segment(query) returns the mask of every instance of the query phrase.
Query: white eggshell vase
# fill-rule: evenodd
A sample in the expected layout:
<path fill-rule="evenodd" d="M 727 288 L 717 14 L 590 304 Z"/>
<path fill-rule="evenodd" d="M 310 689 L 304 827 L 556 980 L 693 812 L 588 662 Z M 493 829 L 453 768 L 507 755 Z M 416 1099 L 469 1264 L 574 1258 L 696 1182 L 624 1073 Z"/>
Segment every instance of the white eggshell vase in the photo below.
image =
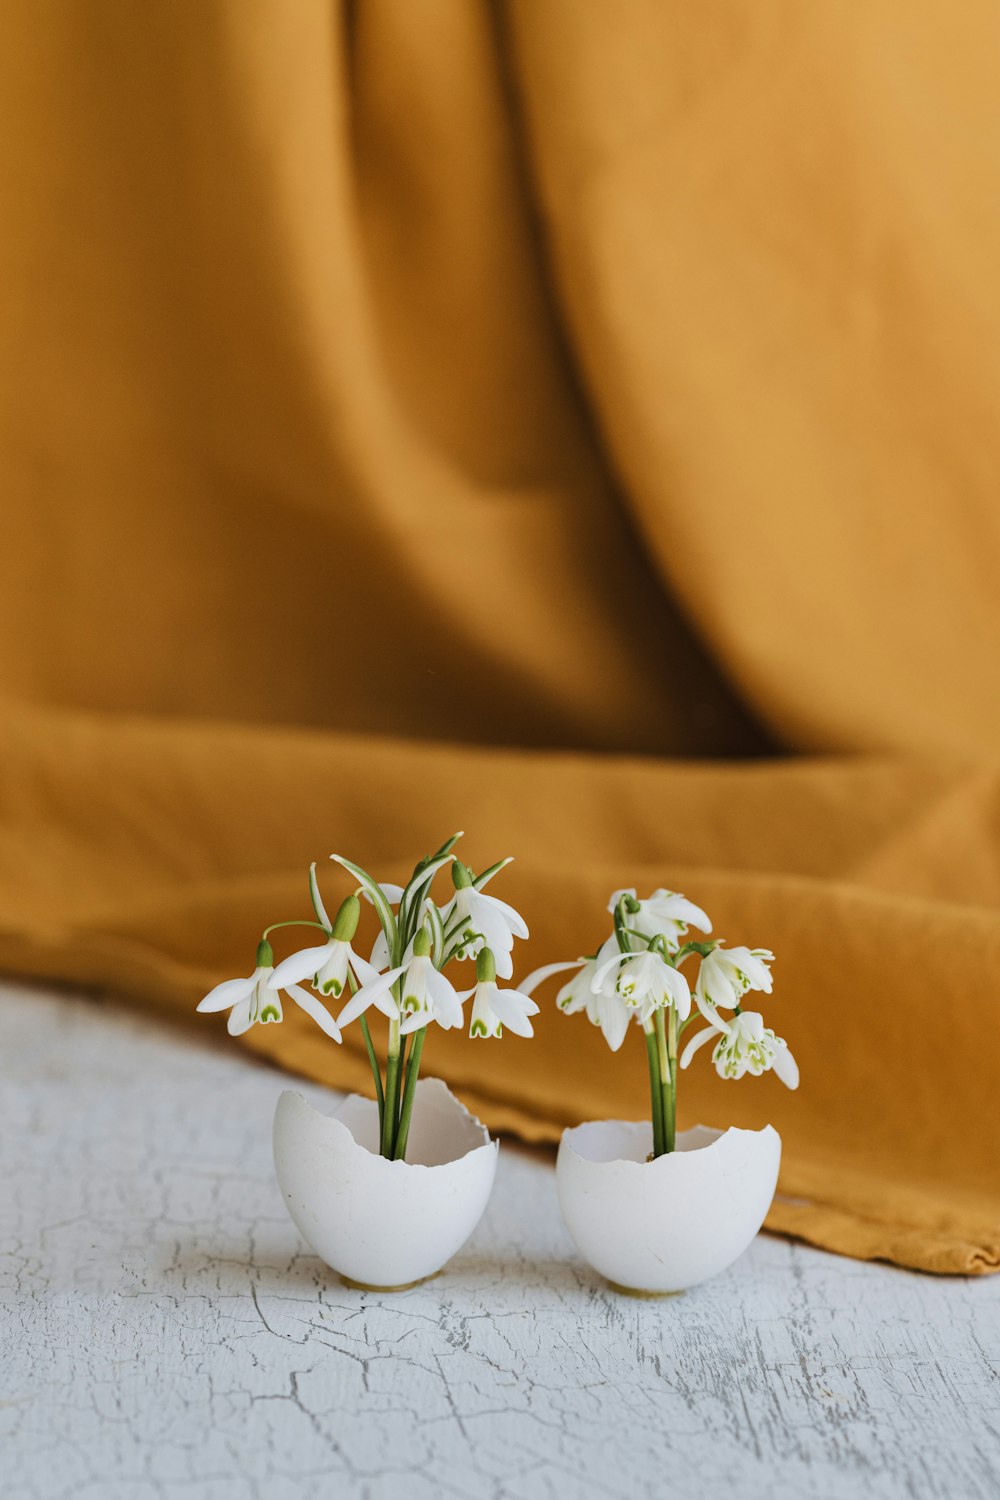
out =
<path fill-rule="evenodd" d="M 648 1122 L 600 1121 L 587 1123 L 563 1132 L 557 1163 L 557 1183 L 563 1218 L 579 1250 L 590 1265 L 620 1290 L 640 1294 L 664 1294 L 689 1288 L 725 1270 L 742 1254 L 759 1231 L 775 1193 L 781 1150 L 780 1136 L 770 1125 L 758 1131 L 732 1128 L 723 1132 L 700 1126 L 678 1134 L 675 1151 L 649 1162 L 653 1133 Z"/>
<path fill-rule="evenodd" d="M 331 1117 L 316 1110 L 296 1091 L 283 1091 L 276 1108 L 273 1142 L 277 1178 L 292 1219 L 311 1249 L 347 1282 L 367 1288 L 398 1291 L 436 1274 L 466 1241 L 485 1209 L 494 1182 L 498 1149 L 485 1127 L 465 1109 L 441 1080 L 430 1078 L 417 1081 L 406 1161 L 391 1161 L 378 1154 L 378 1111 L 376 1101 L 350 1094 Z"/>

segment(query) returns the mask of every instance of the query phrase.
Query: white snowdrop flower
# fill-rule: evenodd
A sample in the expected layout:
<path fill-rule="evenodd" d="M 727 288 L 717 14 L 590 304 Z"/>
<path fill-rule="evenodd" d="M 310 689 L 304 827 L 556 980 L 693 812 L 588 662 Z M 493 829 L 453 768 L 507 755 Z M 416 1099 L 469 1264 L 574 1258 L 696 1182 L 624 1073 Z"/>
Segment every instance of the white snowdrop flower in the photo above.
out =
<path fill-rule="evenodd" d="M 631 1021 L 642 1018 L 635 1009 L 627 1006 L 615 987 L 614 961 L 622 957 L 616 937 L 612 934 L 593 957 L 583 957 L 573 961 L 547 964 L 533 971 L 519 987 L 523 994 L 530 995 L 538 985 L 556 974 L 573 969 L 578 971 L 559 991 L 556 997 L 557 1007 L 567 1016 L 584 1010 L 590 1023 L 599 1027 L 610 1049 L 615 1052 L 621 1048 Z M 595 991 L 594 982 L 599 970 L 607 971 Z"/>
<path fill-rule="evenodd" d="M 521 915 L 508 904 L 475 888 L 471 871 L 457 859 L 451 867 L 455 894 L 442 910 L 441 915 L 450 943 L 467 934 L 468 940 L 462 943 L 456 954 L 459 959 L 477 957 L 485 946 L 493 951 L 498 973 L 502 978 L 511 978 L 513 971 L 512 951 L 514 938 L 528 938 L 529 930 Z"/>
<path fill-rule="evenodd" d="M 566 1014 L 572 1014 L 584 1009 L 589 1021 L 600 1029 L 610 1049 L 614 1052 L 619 1050 L 626 1036 L 630 1022 L 636 1018 L 635 1011 L 627 1006 L 615 986 L 616 976 L 612 970 L 595 992 L 594 981 L 599 969 L 606 964 L 619 950 L 616 938 L 612 934 L 600 948 L 594 958 L 585 960 L 578 974 L 561 988 L 556 998 L 556 1005 Z"/>
<path fill-rule="evenodd" d="M 205 996 L 197 1007 L 198 1012 L 209 1013 L 229 1009 L 227 1028 L 232 1036 L 242 1035 L 255 1024 L 281 1023 L 283 1017 L 280 992 L 284 990 L 336 1043 L 342 1040 L 338 1024 L 318 999 L 308 991 L 293 983 L 276 984 L 276 972 L 273 965 L 273 952 L 269 942 L 262 940 L 257 949 L 257 966 L 251 976 L 224 981 Z"/>
<path fill-rule="evenodd" d="M 799 1070 L 786 1042 L 764 1025 L 762 1014 L 755 1012 L 740 1012 L 727 1024 L 725 1033 L 720 1037 L 714 1026 L 703 1029 L 686 1045 L 680 1059 L 681 1068 L 686 1068 L 697 1051 L 708 1041 L 715 1040 L 712 1058 L 717 1072 L 724 1079 L 739 1079 L 747 1073 L 756 1076 L 773 1069 L 777 1077 L 790 1089 L 795 1089 L 799 1081 Z"/>
<path fill-rule="evenodd" d="M 414 938 L 413 955 L 404 967 L 400 986 L 402 1022 L 399 1029 L 402 1035 L 417 1031 L 433 1021 L 445 1029 L 463 1025 L 462 1000 L 448 979 L 436 968 L 430 955 L 431 941 L 427 929 L 420 929 Z"/>
<path fill-rule="evenodd" d="M 638 1011 L 644 1021 L 657 1009 L 673 1006 L 682 1022 L 690 1014 L 691 994 L 686 977 L 671 965 L 655 948 L 637 953 L 618 953 L 597 967 L 590 986 L 595 994 L 601 994 L 608 976 L 617 968 L 616 989 L 626 1008 Z"/>
<path fill-rule="evenodd" d="M 496 963 L 492 952 L 488 947 L 482 949 L 477 958 L 477 983 L 475 989 L 462 996 L 463 1000 L 472 995 L 473 999 L 470 1027 L 470 1038 L 500 1038 L 504 1026 L 518 1036 L 531 1037 L 534 1033 L 529 1017 L 538 1013 L 540 1006 L 521 989 L 501 989 L 496 982 Z"/>
<path fill-rule="evenodd" d="M 706 933 L 711 933 L 712 925 L 706 913 L 683 895 L 660 888 L 653 892 L 652 896 L 642 899 L 637 898 L 635 888 L 615 891 L 607 908 L 613 914 L 622 898 L 627 898 L 627 925 L 649 939 L 662 936 L 670 952 L 677 950 L 690 925 Z"/>
<path fill-rule="evenodd" d="M 726 949 L 720 945 L 702 959 L 694 990 L 695 1001 L 706 1019 L 720 1030 L 725 1029 L 716 1008 L 736 1009 L 747 991 L 752 989 L 768 993 L 772 992 L 773 982 L 768 965 L 774 961 L 774 955 L 770 950 L 761 948 L 752 950 L 744 946 Z"/>
<path fill-rule="evenodd" d="M 327 941 L 321 945 L 311 946 L 294 953 L 276 966 L 274 979 L 279 987 L 309 978 L 320 992 L 339 998 L 347 985 L 349 972 L 353 972 L 360 985 L 378 976 L 378 969 L 354 952 L 352 945 L 360 914 L 359 897 L 351 895 L 342 903 Z"/>

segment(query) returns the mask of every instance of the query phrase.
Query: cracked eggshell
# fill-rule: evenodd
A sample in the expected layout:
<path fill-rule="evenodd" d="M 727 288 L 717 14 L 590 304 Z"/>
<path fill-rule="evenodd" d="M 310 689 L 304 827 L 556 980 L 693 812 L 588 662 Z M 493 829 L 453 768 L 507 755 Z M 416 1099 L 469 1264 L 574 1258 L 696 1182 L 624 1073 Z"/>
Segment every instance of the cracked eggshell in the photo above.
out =
<path fill-rule="evenodd" d="M 399 1288 L 436 1274 L 467 1240 L 486 1207 L 495 1177 L 498 1147 L 480 1121 L 471 1115 L 441 1080 L 429 1078 L 417 1082 L 406 1161 L 390 1161 L 378 1154 L 378 1111 L 376 1101 L 350 1094 L 331 1117 L 316 1110 L 296 1091 L 283 1091 L 276 1108 L 273 1139 L 276 1174 L 291 1217 L 311 1249 L 343 1278 L 372 1287 Z"/>
<path fill-rule="evenodd" d="M 557 1187 L 564 1220 L 582 1256 L 601 1274 L 623 1290 L 665 1294 L 689 1288 L 725 1270 L 744 1252 L 759 1231 L 775 1193 L 781 1150 L 781 1138 L 771 1125 L 757 1131 L 731 1128 L 723 1132 L 700 1126 L 678 1134 L 676 1151 L 649 1162 L 653 1134 L 649 1122 L 598 1121 L 564 1131 L 557 1159 Z"/>

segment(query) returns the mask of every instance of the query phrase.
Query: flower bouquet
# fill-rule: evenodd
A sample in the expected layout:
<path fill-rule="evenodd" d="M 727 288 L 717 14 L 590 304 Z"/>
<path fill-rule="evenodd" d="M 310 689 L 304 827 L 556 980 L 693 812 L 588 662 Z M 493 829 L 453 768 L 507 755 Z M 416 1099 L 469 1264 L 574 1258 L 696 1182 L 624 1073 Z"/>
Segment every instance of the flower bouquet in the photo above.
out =
<path fill-rule="evenodd" d="M 374 1099 L 350 1095 L 331 1118 L 315 1110 L 296 1091 L 285 1091 L 278 1100 L 274 1128 L 275 1169 L 291 1216 L 312 1249 L 349 1283 L 386 1289 L 414 1283 L 436 1273 L 468 1237 L 485 1208 L 495 1176 L 497 1144 L 440 1080 L 419 1078 L 427 1031 L 433 1023 L 447 1030 L 464 1026 L 464 1004 L 471 999 L 470 1037 L 499 1039 L 504 1029 L 529 1038 L 537 1005 L 529 996 L 496 981 L 511 978 L 513 942 L 529 933 L 519 913 L 484 889 L 510 860 L 503 859 L 477 875 L 452 853 L 460 833 L 418 863 L 405 887 L 378 882 L 359 865 L 340 855 L 330 856 L 355 883 L 330 920 L 312 864 L 308 884 L 314 918 L 273 924 L 264 930 L 251 976 L 223 982 L 200 1002 L 199 1011 L 229 1010 L 230 1033 L 283 1020 L 281 995 L 291 998 L 338 1044 L 345 1026 L 358 1022 L 373 1076 Z M 319 928 L 324 939 L 275 963 L 270 938 L 277 929 L 300 925 Z M 356 952 L 363 900 L 372 906 L 379 927 L 367 959 Z M 459 992 L 443 971 L 462 962 L 475 962 L 476 983 Z M 432 885 L 448 868 L 453 889 L 442 906 L 432 898 Z M 375 1014 L 384 1020 L 384 1067 L 370 1026 Z M 346 1001 L 335 1019 L 325 1001 Z"/>
<path fill-rule="evenodd" d="M 765 1025 L 761 1013 L 742 1008 L 749 991 L 771 993 L 773 953 L 764 948 L 726 947 L 719 940 L 688 940 L 689 927 L 709 934 L 713 928 L 707 914 L 680 894 L 657 889 L 649 899 L 638 899 L 634 890 L 621 890 L 610 898 L 613 931 L 594 955 L 538 968 L 520 987 L 526 995 L 558 972 L 578 970 L 557 995 L 557 1005 L 566 1015 L 584 1011 L 614 1052 L 621 1047 L 633 1022 L 643 1030 L 651 1096 L 648 1122 L 604 1121 L 586 1123 L 563 1133 L 557 1164 L 557 1182 L 564 1219 L 580 1251 L 591 1264 L 622 1290 L 654 1294 L 680 1290 L 709 1278 L 731 1264 L 757 1234 L 774 1196 L 780 1159 L 780 1138 L 771 1125 L 759 1131 L 694 1129 L 676 1134 L 678 1077 L 704 1045 L 714 1042 L 712 1060 L 721 1077 L 732 1080 L 772 1070 L 790 1089 L 798 1086 L 798 1071 L 786 1042 Z M 681 1046 L 684 1034 L 698 1015 L 708 1023 Z M 698 962 L 693 986 L 684 966 Z"/>

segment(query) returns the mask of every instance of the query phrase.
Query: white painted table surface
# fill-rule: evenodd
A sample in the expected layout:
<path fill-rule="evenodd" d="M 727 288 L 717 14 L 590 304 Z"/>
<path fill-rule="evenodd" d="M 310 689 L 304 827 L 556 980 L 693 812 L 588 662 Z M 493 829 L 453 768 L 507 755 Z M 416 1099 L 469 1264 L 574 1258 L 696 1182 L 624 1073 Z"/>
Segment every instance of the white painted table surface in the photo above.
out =
<path fill-rule="evenodd" d="M 504 1144 L 495 1195 L 478 1232 L 441 1279 L 400 1295 L 351 1292 L 305 1249 L 286 1214 L 271 1171 L 270 1132 L 274 1101 L 287 1080 L 217 1039 L 198 1041 L 112 1004 L 8 985 L 1 987 L 3 1184 L 0 1231 L 0 1492 L 5 1500 L 316 1500 L 457 1497 L 534 1500 L 734 1495 L 739 1500 L 837 1500 L 841 1497 L 990 1500 L 1000 1496 L 1000 1279 L 937 1279 L 850 1261 L 764 1235 L 727 1275 L 675 1298 L 643 1302 L 616 1295 L 576 1257 L 559 1218 L 550 1156 Z M 317 1103 L 334 1096 L 298 1084 Z"/>

